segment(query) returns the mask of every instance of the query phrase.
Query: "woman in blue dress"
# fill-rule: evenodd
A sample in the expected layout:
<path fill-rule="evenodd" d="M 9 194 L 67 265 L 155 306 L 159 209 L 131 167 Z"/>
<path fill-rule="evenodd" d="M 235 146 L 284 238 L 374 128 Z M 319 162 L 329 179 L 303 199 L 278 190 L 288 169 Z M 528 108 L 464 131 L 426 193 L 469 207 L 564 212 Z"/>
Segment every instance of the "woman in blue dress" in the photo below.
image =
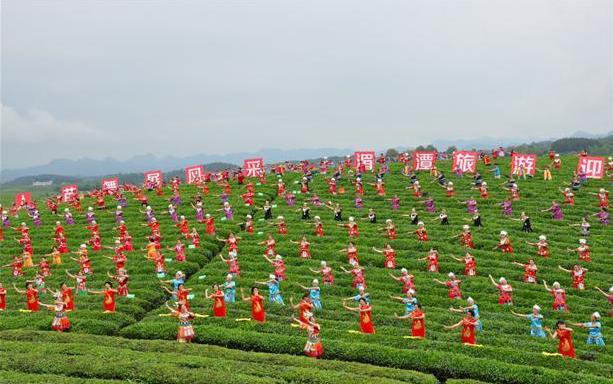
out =
<path fill-rule="evenodd" d="M 527 315 L 521 314 L 511 311 L 512 314 L 516 316 L 528 319 L 530 321 L 531 329 L 530 334 L 534 337 L 546 338 L 546 335 L 544 331 L 543 324 L 543 317 L 541 314 L 541 309 L 538 305 L 534 305 L 533 308 L 532 313 Z"/>
<path fill-rule="evenodd" d="M 401 301 L 404 304 L 405 308 L 404 316 L 409 315 L 415 310 L 418 303 L 418 299 L 414 296 L 415 292 L 413 289 L 409 289 L 406 293 L 406 297 L 392 296 L 389 297 L 393 299 Z"/>
<path fill-rule="evenodd" d="M 313 278 L 312 282 L 312 286 L 311 287 L 307 287 L 299 284 L 301 288 L 307 290 L 309 293 L 309 297 L 311 302 L 316 310 L 321 310 L 322 308 L 321 297 L 321 293 L 318 280 Z"/>
<path fill-rule="evenodd" d="M 255 284 L 263 285 L 267 285 L 269 290 L 269 302 L 279 304 L 284 306 L 284 302 L 280 290 L 280 283 L 274 274 L 269 274 L 269 280 L 265 282 L 255 282 Z"/>
<path fill-rule="evenodd" d="M 601 329 L 602 328 L 600 320 L 601 320 L 601 316 L 598 312 L 594 312 L 591 317 L 591 321 L 584 323 L 574 323 L 575 326 L 585 328 L 588 330 L 588 337 L 586 341 L 586 345 L 594 345 L 604 347 L 605 344 Z"/>
<path fill-rule="evenodd" d="M 233 274 L 227 274 L 226 279 L 226 280 L 223 285 L 224 295 L 224 301 L 227 303 L 234 303 L 235 301 L 236 284 L 234 280 L 233 279 Z"/>

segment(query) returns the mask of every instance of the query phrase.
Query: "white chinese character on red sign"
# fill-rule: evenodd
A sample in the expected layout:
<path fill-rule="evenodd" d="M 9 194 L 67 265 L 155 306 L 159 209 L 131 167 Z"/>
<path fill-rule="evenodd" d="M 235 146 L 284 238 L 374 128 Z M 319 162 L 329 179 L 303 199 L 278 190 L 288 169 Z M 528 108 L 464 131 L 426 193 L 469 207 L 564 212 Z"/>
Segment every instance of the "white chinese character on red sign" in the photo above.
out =
<path fill-rule="evenodd" d="M 25 205 L 31 202 L 31 193 L 29 192 L 24 192 L 20 193 L 15 194 L 15 201 L 16 205 L 20 207 Z"/>
<path fill-rule="evenodd" d="M 456 171 L 459 169 L 465 173 L 473 173 L 476 171 L 476 167 L 478 155 L 477 152 L 469 151 L 457 151 L 453 153 L 453 170 Z"/>
<path fill-rule="evenodd" d="M 119 181 L 117 177 L 113 178 L 105 179 L 102 179 L 101 183 L 102 191 L 105 192 L 109 192 L 109 193 L 117 191 L 119 188 Z"/>
<path fill-rule="evenodd" d="M 418 171 L 419 170 L 431 170 L 435 166 L 437 155 L 437 151 L 414 151 L 413 162 L 414 170 Z"/>
<path fill-rule="evenodd" d="M 604 175 L 604 165 L 605 161 L 604 157 L 595 157 L 585 156 L 579 158 L 577 169 L 577 173 L 584 173 L 588 178 L 601 179 Z"/>
<path fill-rule="evenodd" d="M 185 168 L 185 179 L 187 184 L 190 184 L 199 182 L 203 180 L 204 176 L 204 167 L 201 165 L 196 165 L 198 166 L 193 166 Z"/>
<path fill-rule="evenodd" d="M 71 201 L 72 199 L 78 195 L 78 189 L 77 185 L 69 185 L 62 187 L 61 191 L 62 201 L 65 202 Z"/>
<path fill-rule="evenodd" d="M 375 156 L 375 151 L 362 151 L 354 153 L 354 166 L 359 169 L 362 164 L 367 172 L 374 168 Z"/>
<path fill-rule="evenodd" d="M 162 183 L 162 172 L 158 170 L 157 171 L 153 171 L 145 172 L 144 175 L 144 183 L 147 185 L 156 187 L 161 185 Z"/>
<path fill-rule="evenodd" d="M 519 174 L 521 169 L 523 168 L 523 172 L 528 175 L 534 175 L 536 168 L 536 164 L 537 158 L 536 154 L 521 154 L 517 153 L 513 155 L 511 165 L 511 173 L 515 175 Z"/>
<path fill-rule="evenodd" d="M 264 163 L 262 158 L 257 158 L 253 159 L 248 159 L 244 160 L 243 172 L 246 177 L 257 177 L 261 176 L 264 170 Z"/>

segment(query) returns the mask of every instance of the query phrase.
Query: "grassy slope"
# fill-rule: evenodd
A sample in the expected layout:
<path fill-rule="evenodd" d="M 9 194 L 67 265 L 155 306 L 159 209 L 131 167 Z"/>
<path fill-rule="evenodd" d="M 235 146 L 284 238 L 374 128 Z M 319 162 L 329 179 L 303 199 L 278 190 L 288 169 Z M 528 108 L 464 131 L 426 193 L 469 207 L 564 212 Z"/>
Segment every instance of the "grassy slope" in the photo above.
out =
<path fill-rule="evenodd" d="M 521 283 L 522 268 L 510 266 L 509 260 L 526 261 L 535 251 L 522 240 L 534 241 L 540 232 L 548 234 L 553 256 L 547 260 L 538 259 L 539 279 L 558 280 L 567 288 L 571 313 L 563 316 L 572 321 L 585 321 L 595 308 L 607 314 L 606 299 L 594 291 L 576 292 L 569 288 L 571 278 L 557 268 L 558 263 L 569 268 L 576 260 L 576 255 L 564 252 L 565 248 L 575 246 L 578 233 L 565 224 L 577 221 L 582 214 L 596 212 L 596 199 L 586 193 L 606 184 L 593 181 L 577 195 L 577 207 L 564 210 L 567 216 L 563 223 L 554 223 L 538 210 L 547 207 L 552 199 L 559 199 L 558 186 L 569 178 L 576 161 L 566 157 L 562 175 L 556 174 L 549 184 L 537 179 L 520 182 L 523 200 L 515 204 L 516 214 L 525 209 L 532 217 L 535 233 L 527 237 L 519 231 L 520 224 L 501 217 L 497 204 L 505 195 L 488 173 L 486 180 L 490 183 L 492 199 L 478 202 L 486 227 L 474 231 L 479 276 L 471 279 L 462 278 L 464 295 L 474 297 L 480 306 L 486 331 L 477 335 L 482 348 L 470 348 L 459 345 L 457 332 L 443 331 L 442 326 L 457 321 L 459 316 L 446 311 L 450 305 L 445 288 L 432 283 L 432 274 L 424 272 L 424 264 L 416 261 L 432 246 L 438 248 L 442 255 L 440 280 L 448 270 L 460 275 L 464 266 L 445 256 L 463 251 L 450 236 L 459 231 L 461 217 L 467 217 L 464 207 L 456 201 L 479 195 L 468 190 L 470 179 L 455 180 L 458 191 L 458 199 L 447 199 L 442 188 L 428 183 L 429 177 L 423 173 L 419 178 L 440 207 L 448 208 L 452 224 L 448 229 L 432 222 L 428 227 L 432 241 L 427 245 L 418 243 L 408 232 L 413 228 L 399 214 L 405 214 L 413 206 L 421 210 L 422 204 L 414 200 L 405 189 L 408 181 L 396 174 L 386 178 L 388 197 L 397 192 L 402 200 L 402 212 L 392 212 L 387 201 L 375 196 L 372 188 L 366 186 L 365 206 L 376 208 L 381 223 L 387 217 L 395 218 L 400 236 L 392 245 L 399 253 L 398 266 L 407 268 L 415 275 L 420 299 L 427 312 L 428 341 L 414 341 L 402 339 L 408 332 L 408 323 L 394 320 L 393 313 L 402 311 L 402 305 L 389 299 L 389 294 L 399 294 L 399 285 L 388 277 L 383 265 L 383 257 L 370 251 L 371 246 L 381 247 L 385 241 L 375 227 L 365 223 L 361 224 L 358 246 L 374 305 L 373 315 L 378 334 L 373 336 L 354 335 L 346 331 L 357 328 L 357 316 L 342 310 L 339 298 L 352 295 L 351 278 L 341 273 L 339 267 L 347 265 L 345 255 L 335 252 L 346 246 L 347 236 L 343 228 L 335 228 L 330 211 L 313 208 L 312 215 L 319 214 L 325 222 L 326 239 L 310 237 L 314 260 L 300 260 L 296 257 L 297 247 L 288 241 L 313 231 L 306 223 L 301 222 L 297 213 L 280 201 L 274 215 L 283 214 L 289 222 L 290 236 L 276 236 L 279 252 L 287 257 L 288 281 L 281 286 L 287 302 L 290 296 L 298 299 L 302 292 L 297 283 L 307 285 L 313 277 L 307 267 L 316 268 L 320 260 L 327 260 L 336 271 L 336 286 L 323 288 L 324 312 L 316 314 L 322 324 L 327 357 L 415 369 L 436 373 L 440 377 L 470 377 L 489 381 L 520 382 L 537 373 L 553 380 L 577 381 L 581 377 L 592 382 L 600 377 L 610 377 L 613 359 L 607 352 L 584 347 L 585 331 L 577 330 L 575 341 L 581 361 L 542 356 L 541 351 L 555 351 L 555 342 L 530 339 L 528 323 L 511 316 L 507 308 L 500 308 L 496 303 L 497 292 L 487 280 L 487 274 L 506 276 L 516 289 L 514 310 L 527 313 L 535 302 L 541 304 L 549 326 L 559 315 L 550 310 L 550 298 L 541 286 L 532 286 Z M 130 286 L 137 296 L 136 300 L 119 302 L 119 314 L 109 317 L 99 313 L 100 301 L 98 297 L 77 298 L 78 311 L 71 315 L 76 330 L 88 333 L 122 334 L 134 338 L 173 338 L 176 328 L 174 321 L 158 317 L 158 311 L 147 312 L 165 300 L 151 273 L 152 266 L 135 254 L 129 257 L 128 269 L 133 278 Z M 238 304 L 229 308 L 229 318 L 198 320 L 196 341 L 280 353 L 300 353 L 305 338 L 301 331 L 290 327 L 287 320 L 291 313 L 289 308 L 267 307 L 268 323 L 263 326 L 232 321 L 236 317 L 248 317 L 249 305 Z M 187 284 L 197 292 L 191 306 L 198 312 L 209 312 L 211 303 L 202 299 L 203 289 L 214 281 L 221 282 L 227 267 L 217 258 L 207 265 L 209 257 L 217 252 L 218 244 L 210 238 L 206 255 L 190 251 L 189 265 L 169 265 L 169 270 L 184 269 L 194 276 Z M 594 257 L 587 280 L 588 287 L 608 287 L 613 269 L 605 239 L 611 235 L 611 230 L 595 224 L 590 242 Z M 240 257 L 243 274 L 238 285 L 248 288 L 254 280 L 263 280 L 272 269 L 261 257 L 263 247 L 255 244 L 263 238 L 256 235 L 240 243 Z M 26 328 L 48 329 L 51 314 L 22 315 L 14 310 L 22 306 L 22 299 L 11 293 L 3 328 Z M 513 256 L 505 256 L 491 250 L 500 229 L 509 230 L 518 253 Z M 52 218 L 45 216 L 46 229 L 33 231 L 36 253 L 48 252 Z M 142 219 L 133 203 L 126 215 L 131 233 L 144 236 L 144 230 L 136 226 Z M 345 207 L 344 216 L 362 216 L 367 212 L 353 209 L 353 194 L 333 198 Z M 85 230 L 80 227 L 68 229 L 72 249 L 86 238 Z M 176 232 L 167 219 L 162 219 L 166 245 L 172 244 Z M 3 264 L 19 249 L 5 241 L 0 251 Z M 329 199 L 323 180 L 318 176 L 312 186 L 323 199 Z M 93 257 L 96 272 L 112 268 L 110 260 Z M 240 205 L 239 188 L 235 190 L 232 200 L 241 217 L 250 210 Z M 105 242 L 110 243 L 112 220 L 101 220 Z M 208 209 L 217 208 L 219 201 L 217 197 L 209 196 L 204 204 Z M 64 279 L 58 270 L 48 282 L 51 287 Z M 161 213 L 166 202 L 160 199 L 152 199 L 152 205 Z M 89 286 L 98 288 L 104 279 L 98 273 Z M 236 229 L 233 224 L 218 221 L 223 232 Z M 10 271 L 2 270 L 0 276 L 2 282 L 11 282 Z M 558 369 L 570 369 L 575 373 L 560 379 Z M 610 336 L 611 319 L 604 319 L 605 336 Z M 266 232 L 272 228 L 258 221 L 256 231 Z M 267 196 L 274 188 L 270 185 L 257 188 Z M 289 174 L 284 179 L 289 186 L 298 176 Z M 190 186 L 184 189 L 184 200 L 194 192 Z M 194 214 L 185 205 L 180 211 L 190 217 Z M 435 217 L 421 212 L 422 220 Z M 446 172 L 450 165 L 444 162 L 441 167 Z M 195 276 L 208 275 L 203 281 Z M 212 185 L 212 194 L 220 192 Z"/>
<path fill-rule="evenodd" d="M 161 383 L 283 383 L 307 380 L 311 383 L 350 383 L 367 380 L 375 380 L 383 384 L 417 383 L 431 384 L 437 382 L 433 376 L 409 371 L 345 362 L 324 360 L 315 362 L 305 357 L 246 352 L 213 346 L 186 345 L 165 341 L 129 340 L 115 337 L 68 334 L 60 335 L 48 332 L 5 331 L 0 333 L 0 380 L 39 382 L 89 383 L 134 382 Z"/>

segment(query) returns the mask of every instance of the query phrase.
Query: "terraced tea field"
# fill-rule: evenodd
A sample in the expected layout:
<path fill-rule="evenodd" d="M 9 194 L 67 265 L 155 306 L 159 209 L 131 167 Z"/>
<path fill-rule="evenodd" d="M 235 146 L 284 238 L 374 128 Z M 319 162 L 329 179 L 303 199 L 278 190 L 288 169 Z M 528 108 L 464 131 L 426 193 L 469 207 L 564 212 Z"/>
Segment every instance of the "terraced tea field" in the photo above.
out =
<path fill-rule="evenodd" d="M 0 269 L 0 280 L 7 289 L 7 310 L 0 314 L 2 354 L 1 375 L 25 381 L 105 382 L 128 380 L 140 382 L 177 382 L 177 378 L 197 382 L 278 382 L 433 382 L 451 379 L 471 379 L 494 383 L 604 383 L 612 381 L 613 356 L 608 348 L 586 346 L 587 330 L 573 326 L 577 360 L 556 356 L 557 341 L 531 337 L 529 322 L 510 313 L 530 314 L 533 304 L 541 305 L 546 325 L 552 328 L 558 318 L 571 323 L 588 321 L 595 310 L 601 313 L 605 341 L 612 339 L 608 300 L 593 287 L 609 288 L 612 284 L 613 264 L 610 245 L 613 231 L 592 217 L 591 235 L 587 238 L 593 261 L 579 263 L 588 269 L 585 290 L 572 289 L 570 274 L 561 270 L 578 263 L 577 253 L 566 250 L 578 246 L 579 229 L 568 224 L 578 224 L 584 215 L 598 212 L 598 200 L 591 193 L 610 186 L 606 180 L 591 180 L 575 193 L 575 206 L 563 206 L 564 220 L 554 221 L 546 210 L 554 200 L 563 201 L 559 188 L 568 185 L 577 162 L 575 157 L 564 157 L 562 170 L 554 173 L 552 182 L 538 176 L 518 181 L 521 199 L 513 202 L 514 220 L 524 211 L 532 218 L 533 233 L 522 232 L 522 223 L 503 216 L 500 203 L 510 194 L 483 164 L 478 167 L 489 187 L 490 199 L 481 199 L 468 174 L 458 179 L 451 171 L 449 161 L 438 162 L 439 167 L 455 185 L 456 195 L 451 197 L 426 173 L 417 174 L 423 189 L 435 202 L 436 212 L 426 213 L 423 200 L 413 197 L 408 178 L 400 173 L 400 164 L 391 164 L 391 173 L 385 176 L 386 197 L 376 195 L 374 174 L 364 175 L 363 208 L 356 208 L 351 176 L 344 174 L 339 183 L 346 193 L 330 196 L 326 182 L 329 175 L 314 175 L 310 194 L 299 193 L 300 173 L 288 173 L 281 178 L 296 195 L 296 205 L 288 206 L 283 198 L 276 196 L 276 176 L 269 175 L 267 185 L 256 185 L 256 206 L 271 200 L 274 217 L 284 216 L 289 234 L 279 235 L 261 210 L 245 206 L 241 198 L 246 188 L 231 181 L 232 192 L 229 198 L 236 212 L 234 221 L 222 220 L 220 186 L 211 183 L 210 194 L 203 199 L 204 209 L 216 217 L 217 236 L 226 237 L 231 231 L 242 237 L 238 244 L 241 273 L 236 285 L 247 293 L 255 281 L 266 281 L 275 268 L 263 257 L 265 236 L 272 232 L 287 269 L 287 280 L 280 283 L 285 306 L 265 302 L 266 322 L 235 321 L 250 317 L 252 307 L 246 302 L 229 303 L 227 318 L 212 317 L 212 301 L 204 297 L 204 290 L 224 281 L 229 268 L 219 255 L 227 256 L 225 244 L 204 233 L 204 224 L 197 223 L 190 203 L 197 187 L 181 185 L 182 204 L 178 209 L 202 235 L 201 249 L 187 249 L 187 262 L 175 262 L 173 251 L 165 251 L 169 279 L 179 269 L 188 275 L 186 287 L 192 289 L 191 311 L 211 316 L 194 320 L 196 346 L 168 342 L 176 337 L 177 324 L 174 318 L 159 316 L 169 312 L 164 304 L 169 299 L 143 250 L 129 252 L 127 265 L 131 298 L 119 297 L 117 313 L 103 314 L 101 295 L 76 295 L 76 310 L 68 314 L 73 326 L 70 334 L 49 333 L 53 312 L 24 313 L 25 298 L 12 289 L 13 282 L 22 289 L 26 279 L 33 279 L 36 268 L 27 269 L 24 277 L 13 279 L 10 268 Z M 314 277 L 322 259 L 334 270 L 335 285 L 321 285 L 322 309 L 314 313 L 322 328 L 324 361 L 289 355 L 302 355 L 306 333 L 291 325 L 290 318 L 298 313 L 290 307 L 290 297 L 297 304 Z M 359 236 L 355 241 L 371 301 L 375 335 L 359 334 L 358 314 L 343 309 L 343 299 L 356 295 L 351 276 L 341 270 L 351 268 L 343 251 L 349 243 L 347 228 L 341 227 L 351 215 L 359 222 Z M 410 339 L 410 321 L 395 318 L 404 312 L 404 304 L 390 296 L 402 296 L 401 284 L 389 276 L 398 274 L 405 267 L 414 277 L 418 299 L 426 315 L 426 340 Z M 472 197 L 476 200 L 484 227 L 472 228 L 478 276 L 464 276 L 464 265 L 450 256 L 461 257 L 466 252 L 455 237 L 471 216 L 462 202 Z M 461 344 L 458 331 L 443 328 L 459 321 L 463 315 L 449 310 L 465 305 L 469 295 L 478 304 L 484 329 L 476 333 L 478 347 Z M 13 226 L 24 220 L 31 229 L 35 263 L 52 249 L 54 221 L 64 219 L 52 216 L 40 202 L 43 225 L 36 229 L 28 217 L 10 218 Z M 149 192 L 149 201 L 160 223 L 164 247 L 172 247 L 181 234 L 165 212 L 171 192 L 167 190 L 163 198 Z M 145 248 L 148 231 L 140 205 L 130 198 L 124 217 L 137 249 Z M 86 282 L 90 289 L 101 289 L 113 267 L 111 250 L 89 252 L 95 274 Z M 552 311 L 552 298 L 541 283 L 558 281 L 567 292 L 568 313 Z M 65 226 L 70 250 L 75 250 L 90 237 L 83 215 L 74 226 Z M 487 276 L 506 277 L 514 289 L 512 307 L 498 305 L 498 292 Z M 54 267 L 45 285 L 54 289 L 63 281 L 71 282 L 64 270 L 76 272 L 79 265 L 64 255 L 64 265 Z M 5 266 L 21 249 L 12 230 L 4 228 L 5 239 L 0 244 L 0 262 Z M 96 212 L 104 245 L 112 245 L 115 236 L 113 210 Z M 446 287 L 432 280 L 446 281 L 448 272 L 454 272 L 461 281 L 462 300 L 449 300 Z M 407 216 L 414 207 L 428 229 L 429 242 L 419 242 Z M 525 263 L 532 257 L 538 266 L 538 284 L 523 283 L 523 268 L 511 262 Z M 313 221 L 301 219 L 301 203 L 309 202 L 311 218 L 320 215 L 326 236 L 315 237 Z M 335 221 L 332 210 L 310 204 L 314 194 L 343 208 L 343 222 Z M 500 230 L 508 231 L 516 252 L 508 255 L 494 249 Z M 374 251 L 389 242 L 397 253 L 395 271 L 384 267 L 385 257 Z M 439 273 L 427 272 L 423 259 L 432 247 L 440 252 Z M 541 234 L 547 235 L 551 254 L 548 259 L 536 255 L 536 249 L 525 242 L 536 242 Z M 299 258 L 298 240 L 306 234 L 313 256 L 309 259 Z M 384 235 L 385 218 L 396 223 L 397 239 L 388 241 Z M 254 234 L 242 233 L 240 224 L 248 213 L 254 215 Z M 376 210 L 378 221 L 375 225 L 364 219 L 370 207 Z M 446 209 L 450 225 L 438 224 L 440 209 Z M 396 194 L 400 199 L 400 209 L 393 209 L 389 200 Z M 42 293 L 40 301 L 51 305 L 53 297 Z M 499 161 L 504 174 L 509 160 Z M 85 199 L 83 206 L 95 205 L 93 199 Z M 545 166 L 550 160 L 541 158 L 538 165 Z M 11 197 L 4 195 L 3 202 L 6 206 Z M 116 203 L 107 196 L 107 206 Z"/>

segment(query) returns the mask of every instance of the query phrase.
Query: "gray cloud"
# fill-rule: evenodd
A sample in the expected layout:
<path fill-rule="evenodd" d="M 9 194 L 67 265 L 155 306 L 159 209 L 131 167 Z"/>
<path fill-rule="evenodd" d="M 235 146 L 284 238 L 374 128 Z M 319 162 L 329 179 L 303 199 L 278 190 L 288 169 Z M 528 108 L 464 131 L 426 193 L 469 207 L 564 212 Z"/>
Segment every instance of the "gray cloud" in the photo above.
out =
<path fill-rule="evenodd" d="M 99 158 L 111 156 L 121 159 L 147 152 L 162 154 L 221 153 L 273 147 L 320 147 L 327 146 L 369 148 L 422 144 L 438 138 L 483 136 L 540 138 L 565 135 L 578 130 L 600 133 L 613 129 L 611 106 L 612 74 L 612 3 L 607 0 L 563 1 L 536 0 L 504 1 L 321 1 L 299 2 L 275 1 L 164 1 L 130 2 L 12 0 L 2 2 L 2 104 L 2 151 L 2 168 L 36 164 L 59 157 L 88 155 Z M 68 140 L 75 149 L 89 145 L 87 150 L 68 151 L 62 144 Z M 29 141 L 14 131 L 16 127 L 27 130 Z M 83 135 L 70 135 L 72 129 L 83 129 Z M 64 133 L 49 137 L 49 128 Z M 44 119 L 30 111 L 44 111 Z"/>

